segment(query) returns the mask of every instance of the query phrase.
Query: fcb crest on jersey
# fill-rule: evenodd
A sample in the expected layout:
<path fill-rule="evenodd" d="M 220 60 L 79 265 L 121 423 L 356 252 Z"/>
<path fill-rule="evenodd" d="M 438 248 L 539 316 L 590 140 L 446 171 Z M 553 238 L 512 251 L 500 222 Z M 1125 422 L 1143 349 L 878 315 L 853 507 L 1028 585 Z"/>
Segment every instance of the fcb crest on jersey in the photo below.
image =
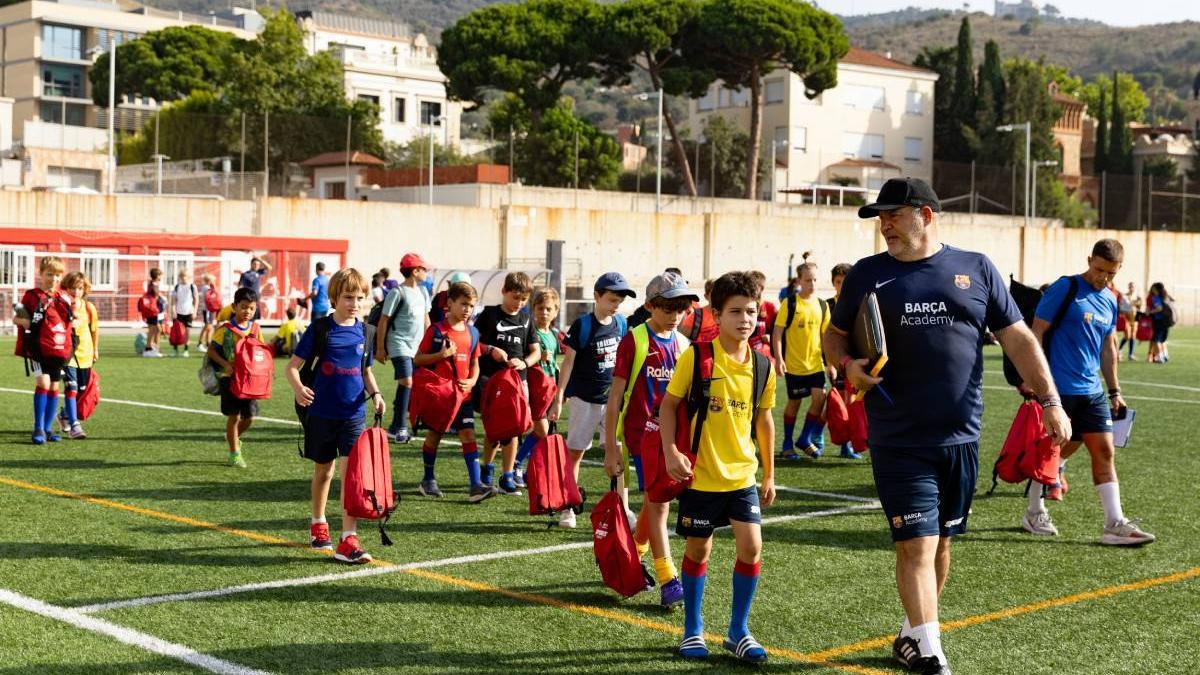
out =
<path fill-rule="evenodd" d="M 955 284 L 959 289 L 966 290 L 970 288 L 971 284 L 971 280 L 969 275 L 955 275 Z"/>

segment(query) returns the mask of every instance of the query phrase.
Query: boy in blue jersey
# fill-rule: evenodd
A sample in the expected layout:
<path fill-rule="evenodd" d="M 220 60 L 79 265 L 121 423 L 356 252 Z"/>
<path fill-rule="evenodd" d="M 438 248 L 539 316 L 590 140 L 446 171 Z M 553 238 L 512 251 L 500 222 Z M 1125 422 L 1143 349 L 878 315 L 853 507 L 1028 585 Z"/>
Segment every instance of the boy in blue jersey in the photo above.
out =
<path fill-rule="evenodd" d="M 326 327 L 318 327 L 316 322 L 301 338 L 287 367 L 286 374 L 297 404 L 304 409 L 304 457 L 315 462 L 311 489 L 312 506 L 310 528 L 310 545 L 316 549 L 327 550 L 333 548 L 325 513 L 329 489 L 333 478 L 336 459 L 344 479 L 346 460 L 365 427 L 365 401 L 370 400 L 376 415 L 383 416 L 386 405 L 370 368 L 371 354 L 366 342 L 364 326 L 359 317 L 361 304 L 369 291 L 367 280 L 355 269 L 347 268 L 336 272 L 328 282 L 333 314 L 316 321 L 329 323 Z M 372 561 L 371 556 L 361 549 L 356 534 L 357 519 L 349 516 L 343 510 L 340 541 L 333 555 L 336 560 L 349 564 L 362 564 Z M 302 384 L 299 368 L 315 356 L 314 378 L 311 387 Z M 322 353 L 318 353 L 317 334 L 325 334 Z"/>
<path fill-rule="evenodd" d="M 1101 239 L 1094 246 L 1084 274 L 1059 279 L 1047 289 L 1036 310 L 1032 331 L 1041 341 L 1074 433 L 1070 442 L 1062 447 L 1060 479 L 1067 460 L 1083 443 L 1091 457 L 1093 480 L 1105 514 L 1105 520 L 1100 543 L 1108 545 L 1141 545 L 1155 540 L 1154 535 L 1144 532 L 1123 514 L 1114 460 L 1113 415 L 1126 408 L 1117 377 L 1118 347 L 1114 331 L 1118 312 L 1118 302 L 1108 286 L 1123 264 L 1123 246 L 1115 239 Z M 1046 509 L 1040 485 L 1031 483 L 1028 494 L 1028 506 L 1022 521 L 1022 528 L 1033 534 L 1051 536 L 1059 534 Z M 1107 397 L 1102 386 L 1098 370 L 1107 385 Z"/>
<path fill-rule="evenodd" d="M 874 480 L 895 544 L 897 586 L 906 617 L 893 644 L 893 656 L 910 671 L 933 674 L 950 673 L 941 642 L 937 603 L 950 569 L 950 537 L 965 532 L 978 471 L 978 449 L 982 412 L 982 335 L 991 329 L 1043 407 L 1045 428 L 1054 442 L 1061 443 L 1070 437 L 1070 427 L 1044 357 L 994 265 L 986 256 L 941 244 L 937 234 L 937 219 L 941 209 L 936 194 L 923 180 L 890 179 L 879 192 L 878 202 L 859 209 L 860 218 L 878 217 L 888 251 L 857 261 L 846 277 L 824 341 L 827 361 L 840 367 L 856 389 L 865 392 Z M 863 371 L 869 361 L 852 356 L 849 341 L 860 305 L 869 292 L 877 296 L 889 358 L 878 378 Z M 871 389 L 885 382 L 889 398 Z"/>

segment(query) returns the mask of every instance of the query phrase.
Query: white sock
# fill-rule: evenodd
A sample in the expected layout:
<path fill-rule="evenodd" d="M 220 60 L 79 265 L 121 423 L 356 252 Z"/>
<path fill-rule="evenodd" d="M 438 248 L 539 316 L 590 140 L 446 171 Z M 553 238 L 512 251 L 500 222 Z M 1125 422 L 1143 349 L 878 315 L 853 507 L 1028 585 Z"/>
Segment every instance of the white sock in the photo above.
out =
<path fill-rule="evenodd" d="M 940 638 L 940 626 L 938 622 L 930 622 L 912 628 L 912 637 L 918 640 L 919 651 L 922 656 L 936 656 L 941 663 L 947 663 L 946 658 L 942 649 Z"/>
<path fill-rule="evenodd" d="M 326 517 L 323 515 L 318 517 L 313 517 L 311 520 L 311 524 L 322 524 L 327 522 Z"/>
<path fill-rule="evenodd" d="M 356 530 L 350 530 L 342 533 L 341 540 L 345 540 L 347 538 L 351 536 L 356 536 Z"/>
<path fill-rule="evenodd" d="M 1029 513 L 1036 513 L 1045 512 L 1045 508 L 1043 496 L 1043 485 L 1035 481 L 1030 483 L 1028 491 L 1028 505 L 1027 509 Z"/>
<path fill-rule="evenodd" d="M 1106 522 L 1106 526 L 1111 526 L 1124 520 L 1124 516 L 1120 500 L 1119 485 L 1116 481 L 1112 482 L 1096 485 L 1096 489 L 1100 497 L 1105 514 Z"/>
<path fill-rule="evenodd" d="M 907 616 L 905 616 L 902 625 L 900 632 L 900 637 L 908 636 L 912 636 L 913 629 Z"/>

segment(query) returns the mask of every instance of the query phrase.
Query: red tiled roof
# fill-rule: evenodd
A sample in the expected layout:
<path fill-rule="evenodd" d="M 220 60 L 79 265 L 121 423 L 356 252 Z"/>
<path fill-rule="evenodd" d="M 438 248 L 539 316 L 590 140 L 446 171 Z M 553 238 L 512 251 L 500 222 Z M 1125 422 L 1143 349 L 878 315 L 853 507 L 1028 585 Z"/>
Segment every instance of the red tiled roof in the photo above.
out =
<path fill-rule="evenodd" d="M 346 165 L 346 152 L 326 152 L 310 158 L 301 162 L 301 166 L 313 168 L 320 167 Z M 385 162 L 374 156 L 364 152 L 355 151 L 350 154 L 349 163 L 353 165 L 369 165 L 384 166 Z"/>
<path fill-rule="evenodd" d="M 932 71 L 892 59 L 880 54 L 855 47 L 850 47 L 849 51 L 839 62 L 843 63 L 861 65 L 887 69 L 900 70 L 932 74 Z"/>

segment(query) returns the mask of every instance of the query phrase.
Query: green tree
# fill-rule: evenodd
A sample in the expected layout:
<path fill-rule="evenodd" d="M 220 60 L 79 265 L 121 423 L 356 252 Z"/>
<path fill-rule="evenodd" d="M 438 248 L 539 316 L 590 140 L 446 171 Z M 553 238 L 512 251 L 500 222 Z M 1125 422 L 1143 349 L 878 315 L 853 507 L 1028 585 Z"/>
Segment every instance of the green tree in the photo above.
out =
<path fill-rule="evenodd" d="M 1096 111 L 1097 115 L 1095 138 L 1095 155 L 1093 173 L 1100 173 L 1108 170 L 1108 150 L 1109 146 L 1108 139 L 1109 132 L 1108 117 L 1107 92 L 1102 90 Z"/>
<path fill-rule="evenodd" d="M 979 69 L 977 88 L 973 146 L 974 154 L 979 155 L 983 146 L 991 144 L 997 133 L 995 128 L 1003 117 L 1005 105 L 1006 90 L 1003 68 L 1000 58 L 998 45 L 989 39 L 985 46 L 985 58 Z"/>
<path fill-rule="evenodd" d="M 620 151 L 615 140 L 573 113 L 573 100 L 565 96 L 556 106 L 544 111 L 536 122 L 520 98 L 510 95 L 493 105 L 490 122 L 495 129 L 513 129 L 514 162 L 515 173 L 526 183 L 554 187 L 570 187 L 575 185 L 576 159 L 576 143 L 578 143 L 578 187 L 583 188 L 614 189 L 620 167 Z M 510 161 L 508 144 L 499 144 L 496 162 L 506 164 Z"/>
<path fill-rule="evenodd" d="M 161 102 L 176 101 L 198 92 L 217 93 L 227 84 L 232 55 L 244 48 L 249 43 L 228 33 L 194 25 L 183 27 L 172 27 L 150 32 L 135 40 L 119 43 L 117 47 L 117 66 L 114 84 L 119 101 L 120 95 L 151 97 Z M 108 106 L 109 52 L 99 55 L 89 74 L 94 103 L 99 106 Z"/>
<path fill-rule="evenodd" d="M 1116 76 L 1120 84 L 1121 100 L 1120 104 L 1125 115 L 1127 121 L 1144 121 L 1147 110 L 1150 104 L 1149 99 L 1138 80 L 1128 73 L 1120 73 Z M 1087 106 L 1089 113 L 1094 114 L 1099 109 L 1101 92 L 1107 92 L 1110 101 L 1113 88 L 1112 79 L 1105 74 L 1101 74 L 1082 86 L 1078 91 L 1063 91 L 1083 100 Z"/>
<path fill-rule="evenodd" d="M 1143 165 L 1142 170 L 1142 176 L 1151 176 L 1157 179 L 1162 179 L 1166 182 L 1174 182 L 1180 175 L 1178 163 L 1170 157 L 1157 157 L 1146 161 Z"/>
<path fill-rule="evenodd" d="M 448 79 L 447 92 L 453 99 L 483 104 L 488 90 L 497 89 L 518 96 L 535 123 L 545 111 L 558 105 L 565 84 L 574 80 L 583 80 L 596 76 L 595 62 L 603 36 L 603 10 L 594 0 L 531 0 L 521 4 L 492 5 L 469 13 L 443 32 L 438 52 L 438 66 Z"/>
<path fill-rule="evenodd" d="M 957 133 L 952 114 L 956 50 L 948 47 L 924 47 L 914 61 L 914 65 L 933 71 L 938 74 L 934 95 L 934 157 L 939 160 L 949 160 L 952 154 L 951 149 L 955 144 Z"/>
<path fill-rule="evenodd" d="M 701 145 L 700 172 L 702 182 L 711 178 L 715 185 L 708 185 L 708 193 L 721 197 L 742 197 L 745 193 L 745 168 L 749 153 L 750 141 L 749 134 L 718 114 L 709 117 L 703 132 L 706 142 Z M 767 173 L 766 161 L 760 159 L 757 174 L 760 179 Z"/>
<path fill-rule="evenodd" d="M 1112 98 L 1111 129 L 1106 164 L 1109 171 L 1122 174 L 1129 174 L 1133 173 L 1132 150 L 1132 137 L 1128 124 L 1121 94 L 1121 78 L 1114 72 Z"/>
<path fill-rule="evenodd" d="M 388 168 L 424 168 L 429 166 L 430 136 L 426 134 L 414 138 L 406 143 L 400 144 L 387 142 L 383 144 L 383 158 Z M 438 166 L 450 166 L 467 165 L 476 163 L 475 159 L 459 152 L 457 147 L 440 143 L 435 139 L 433 143 L 434 153 L 434 163 Z"/>
<path fill-rule="evenodd" d="M 1049 171 L 1044 174 L 1039 173 L 1038 209 L 1041 216 L 1057 218 L 1063 221 L 1065 226 L 1071 228 L 1082 228 L 1094 226 L 1098 219 L 1098 215 L 1095 209 L 1080 199 L 1077 195 L 1068 193 L 1062 181 Z"/>
<path fill-rule="evenodd" d="M 965 15 L 961 22 L 957 39 L 955 72 L 951 108 L 951 112 L 957 133 L 952 146 L 948 148 L 949 158 L 958 161 L 971 161 L 975 155 L 973 142 L 976 137 L 975 130 L 976 101 L 975 80 L 973 61 L 973 45 L 969 20 Z"/>
<path fill-rule="evenodd" d="M 780 67 L 797 74 L 804 83 L 806 96 L 813 98 L 825 89 L 836 86 L 838 60 L 848 52 L 849 43 L 838 18 L 809 4 L 785 0 L 708 0 L 702 5 L 697 35 L 687 43 L 687 58 L 695 67 L 709 69 L 729 87 L 750 89 L 750 146 L 746 160 L 745 198 L 755 198 L 757 191 L 763 106 L 763 77 Z"/>
<path fill-rule="evenodd" d="M 703 95 L 715 78 L 711 72 L 691 67 L 683 53 L 684 44 L 697 32 L 700 6 L 697 0 L 627 0 L 612 7 L 607 14 L 603 58 L 605 84 L 628 84 L 631 70 L 638 69 L 648 75 L 653 88 L 662 90 L 669 95 L 696 98 Z M 669 105 L 664 104 L 664 121 L 670 134 L 672 148 L 682 183 L 690 196 L 697 196 L 696 182 L 687 161 L 685 148 Z"/>

